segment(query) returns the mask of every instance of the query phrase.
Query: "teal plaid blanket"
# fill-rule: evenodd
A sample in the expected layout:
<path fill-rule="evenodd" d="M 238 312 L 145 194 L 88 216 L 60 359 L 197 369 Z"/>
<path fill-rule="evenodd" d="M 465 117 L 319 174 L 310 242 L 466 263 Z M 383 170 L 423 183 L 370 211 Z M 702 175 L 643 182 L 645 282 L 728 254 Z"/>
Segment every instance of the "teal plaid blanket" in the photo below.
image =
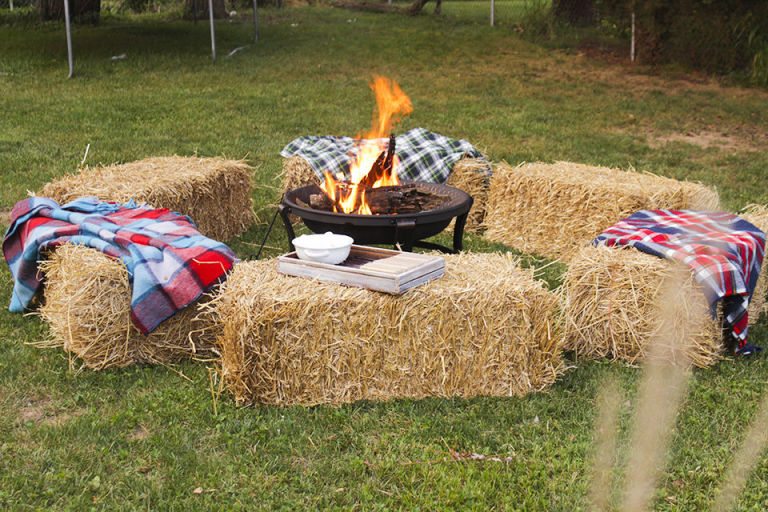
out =
<path fill-rule="evenodd" d="M 397 170 L 399 178 L 403 181 L 418 181 L 436 183 L 444 183 L 448 178 L 455 163 L 464 157 L 485 158 L 472 144 L 465 140 L 453 139 L 429 131 L 423 128 L 416 128 L 396 137 L 396 153 L 400 161 L 400 165 Z M 308 162 L 318 176 L 322 179 L 324 171 L 328 170 L 334 175 L 341 173 L 348 179 L 351 158 L 357 154 L 358 148 L 356 139 L 349 137 L 321 136 L 305 136 L 293 140 L 279 153 L 284 157 L 301 156 Z M 386 148 L 388 139 L 379 139 L 382 150 Z"/>

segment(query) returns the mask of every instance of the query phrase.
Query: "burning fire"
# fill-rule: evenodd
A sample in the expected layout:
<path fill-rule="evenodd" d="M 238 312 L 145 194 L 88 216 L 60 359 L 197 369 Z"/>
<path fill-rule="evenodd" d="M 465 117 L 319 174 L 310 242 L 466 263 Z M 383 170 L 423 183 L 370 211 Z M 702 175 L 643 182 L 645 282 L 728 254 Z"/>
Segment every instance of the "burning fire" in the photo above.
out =
<path fill-rule="evenodd" d="M 396 170 L 400 163 L 394 152 L 394 140 L 390 135 L 393 124 L 397 123 L 402 117 L 411 113 L 413 109 L 411 101 L 395 81 L 377 75 L 370 85 L 375 94 L 377 106 L 373 116 L 371 130 L 359 136 L 358 151 L 356 156 L 350 164 L 350 178 L 348 182 L 338 180 L 326 170 L 325 175 L 325 182 L 320 186 L 333 203 L 333 211 L 340 211 L 345 213 L 372 214 L 365 197 L 365 191 L 370 188 L 400 185 Z M 388 143 L 386 137 L 391 137 Z"/>

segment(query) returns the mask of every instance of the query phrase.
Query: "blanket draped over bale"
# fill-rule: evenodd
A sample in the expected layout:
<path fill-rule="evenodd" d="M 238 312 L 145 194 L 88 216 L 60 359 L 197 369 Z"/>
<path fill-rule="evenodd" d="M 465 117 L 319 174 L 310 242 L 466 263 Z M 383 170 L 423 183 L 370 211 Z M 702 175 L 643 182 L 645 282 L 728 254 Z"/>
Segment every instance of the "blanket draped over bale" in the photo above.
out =
<path fill-rule="evenodd" d="M 465 229 L 471 232 L 478 232 L 481 228 L 485 212 L 488 195 L 489 181 L 489 164 L 485 159 L 468 158 L 464 157 L 455 164 L 446 184 L 461 189 L 473 197 L 474 202 L 468 217 Z M 320 185 L 320 180 L 311 166 L 303 157 L 293 156 L 283 160 L 283 169 L 281 175 L 281 187 L 284 192 L 312 184 Z"/>
<path fill-rule="evenodd" d="M 660 338 L 661 318 L 663 310 L 672 306 L 664 303 L 665 286 L 683 265 L 641 252 L 632 248 L 616 248 L 586 246 L 575 255 L 569 263 L 562 288 L 562 322 L 564 349 L 574 351 L 577 356 L 589 358 L 608 357 L 634 363 L 644 359 L 652 340 Z M 687 312 L 687 318 L 680 318 L 680 324 L 675 326 L 675 334 L 663 336 L 684 343 L 685 357 L 698 367 L 710 366 L 719 360 L 725 348 L 721 318 L 713 320 L 703 292 L 691 273 L 687 271 L 680 295 L 685 298 L 685 303 L 676 306 Z M 691 332 L 692 325 L 693 333 L 687 341 L 676 333 Z M 758 315 L 750 309 L 750 325 L 756 321 Z"/>
<path fill-rule="evenodd" d="M 750 304 L 749 313 L 751 322 L 757 321 L 761 315 L 768 313 L 768 304 L 766 295 L 768 295 L 768 257 L 763 259 L 762 269 Z M 768 206 L 756 205 L 752 205 L 745 210 L 740 216 L 757 227 L 768 235 Z"/>
<path fill-rule="evenodd" d="M 80 359 L 83 366 L 96 370 L 126 366 L 137 363 L 164 364 L 191 357 L 210 357 L 212 344 L 215 335 L 210 320 L 198 314 L 197 305 L 193 304 L 161 324 L 148 336 L 142 335 L 131 321 L 131 291 L 127 269 L 121 262 L 93 249 L 82 246 L 66 244 L 56 249 L 47 260 L 40 262 L 40 268 L 46 279 L 45 300 L 39 313 L 49 325 L 50 337 L 36 345 L 46 348 L 61 348 Z"/>
<path fill-rule="evenodd" d="M 504 164 L 495 166 L 491 181 L 484 224 L 486 238 L 508 245 L 522 252 L 537 254 L 551 258 L 567 260 L 609 226 L 638 210 L 667 209 L 715 210 L 719 208 L 719 199 L 716 191 L 700 184 L 680 181 L 650 174 L 633 172 L 566 162 L 550 163 L 530 163 L 514 167 Z"/>
<path fill-rule="evenodd" d="M 465 254 L 446 257 L 446 276 L 398 296 L 278 274 L 275 260 L 239 263 L 219 294 L 208 306 L 223 329 L 217 341 L 223 381 L 238 403 L 295 404 L 340 404 L 363 399 L 380 400 L 429 397 L 518 396 L 550 386 L 562 369 L 556 323 L 557 298 L 511 257 L 495 254 Z"/>
<path fill-rule="evenodd" d="M 219 158 L 178 157 L 179 156 L 149 158 L 129 163 L 102 167 L 90 167 L 46 184 L 38 195 L 49 197 L 62 204 L 83 196 L 95 196 L 102 200 L 125 203 L 132 199 L 139 203 L 146 203 L 155 208 L 165 208 L 187 215 L 192 218 L 203 235 L 217 240 L 226 241 L 244 232 L 254 221 L 251 193 L 252 185 L 252 168 L 244 162 Z"/>

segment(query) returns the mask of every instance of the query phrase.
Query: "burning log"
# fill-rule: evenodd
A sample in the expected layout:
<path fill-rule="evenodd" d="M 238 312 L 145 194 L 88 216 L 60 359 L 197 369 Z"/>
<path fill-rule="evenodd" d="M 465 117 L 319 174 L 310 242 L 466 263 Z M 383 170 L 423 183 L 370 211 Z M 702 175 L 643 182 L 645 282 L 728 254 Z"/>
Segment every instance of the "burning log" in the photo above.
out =
<path fill-rule="evenodd" d="M 366 190 L 365 197 L 370 209 L 373 214 L 393 214 L 416 213 L 433 209 L 440 206 L 450 198 L 446 196 L 436 194 L 419 189 L 416 185 L 405 185 L 401 186 L 379 187 Z"/>
<path fill-rule="evenodd" d="M 382 167 L 382 174 L 385 176 L 391 176 L 394 171 L 394 158 L 396 150 L 396 139 L 394 135 L 390 134 L 387 152 L 386 157 L 384 163 Z"/>
<path fill-rule="evenodd" d="M 321 187 L 325 196 L 313 195 L 309 198 L 311 208 L 329 211 L 343 211 L 347 213 L 372 214 L 365 195 L 382 187 L 392 187 L 400 184 L 395 174 L 396 140 L 394 135 L 390 135 L 387 148 L 378 155 L 362 178 L 352 182 L 337 182 L 327 170 L 325 182 Z M 390 198 L 383 197 L 379 194 L 375 194 L 378 198 L 379 204 L 378 209 L 382 212 L 389 208 L 388 213 L 397 212 L 400 205 L 408 204 L 402 207 L 402 211 L 415 212 L 422 211 L 420 204 L 424 202 L 422 198 L 414 202 L 414 197 L 407 201 L 404 195 L 396 194 Z"/>
<path fill-rule="evenodd" d="M 360 181 L 359 186 L 363 189 L 367 189 L 373 187 L 378 178 L 383 175 L 383 167 L 387 157 L 387 151 L 383 151 L 378 157 L 372 166 L 370 170 L 366 176 Z"/>
<path fill-rule="evenodd" d="M 326 168 L 324 172 L 325 180 L 320 186 L 333 203 L 333 210 L 351 214 L 369 215 L 371 211 L 364 199 L 366 190 L 382 186 L 392 186 L 400 184 L 395 168 L 398 163 L 396 152 L 396 140 L 392 133 L 392 124 L 411 112 L 413 107 L 410 100 L 395 82 L 383 77 L 376 77 L 371 85 L 376 95 L 378 118 L 374 117 L 371 131 L 360 137 L 356 144 L 357 150 L 350 162 L 348 183 L 340 183 Z M 389 133 L 388 147 L 382 152 L 381 139 Z"/>
<path fill-rule="evenodd" d="M 396 150 L 396 141 L 394 135 L 390 135 L 388 148 L 379 155 L 371 167 L 370 171 L 367 174 L 359 183 L 359 187 L 364 190 L 371 189 L 379 179 L 388 179 L 393 175 L 394 169 L 394 158 Z"/>
<path fill-rule="evenodd" d="M 372 214 L 395 214 L 416 213 L 431 210 L 439 207 L 451 198 L 447 196 L 420 189 L 417 185 L 399 185 L 371 188 L 365 190 L 364 198 L 370 209 Z M 305 206 L 324 211 L 334 211 L 331 199 L 324 193 L 310 194 L 308 204 L 298 200 L 300 206 Z"/>
<path fill-rule="evenodd" d="M 314 209 L 322 210 L 327 211 L 332 211 L 333 207 L 333 204 L 330 198 L 324 193 L 310 195 L 309 200 L 309 206 Z"/>

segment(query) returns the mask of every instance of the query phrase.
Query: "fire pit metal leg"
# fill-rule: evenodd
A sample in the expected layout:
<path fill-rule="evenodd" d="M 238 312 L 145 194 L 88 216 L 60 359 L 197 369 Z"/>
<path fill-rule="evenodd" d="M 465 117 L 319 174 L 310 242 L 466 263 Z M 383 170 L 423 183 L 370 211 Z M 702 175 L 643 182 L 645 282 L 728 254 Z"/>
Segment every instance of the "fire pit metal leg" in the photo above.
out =
<path fill-rule="evenodd" d="M 453 249 L 454 253 L 460 253 L 463 249 L 463 234 L 469 211 L 457 217 L 455 223 L 454 229 L 453 244 Z"/>
<path fill-rule="evenodd" d="M 296 251 L 292 241 L 295 237 L 295 232 L 293 226 L 291 222 L 290 216 L 291 208 L 282 204 L 278 205 L 278 210 L 284 224 L 288 238 L 289 250 L 291 252 Z"/>
<path fill-rule="evenodd" d="M 414 220 L 410 219 L 406 220 L 402 219 L 397 219 L 395 225 L 395 244 L 400 243 L 400 233 L 404 233 L 405 235 L 403 242 L 402 250 L 408 252 L 412 252 L 413 250 L 415 239 L 415 230 L 416 224 Z"/>

